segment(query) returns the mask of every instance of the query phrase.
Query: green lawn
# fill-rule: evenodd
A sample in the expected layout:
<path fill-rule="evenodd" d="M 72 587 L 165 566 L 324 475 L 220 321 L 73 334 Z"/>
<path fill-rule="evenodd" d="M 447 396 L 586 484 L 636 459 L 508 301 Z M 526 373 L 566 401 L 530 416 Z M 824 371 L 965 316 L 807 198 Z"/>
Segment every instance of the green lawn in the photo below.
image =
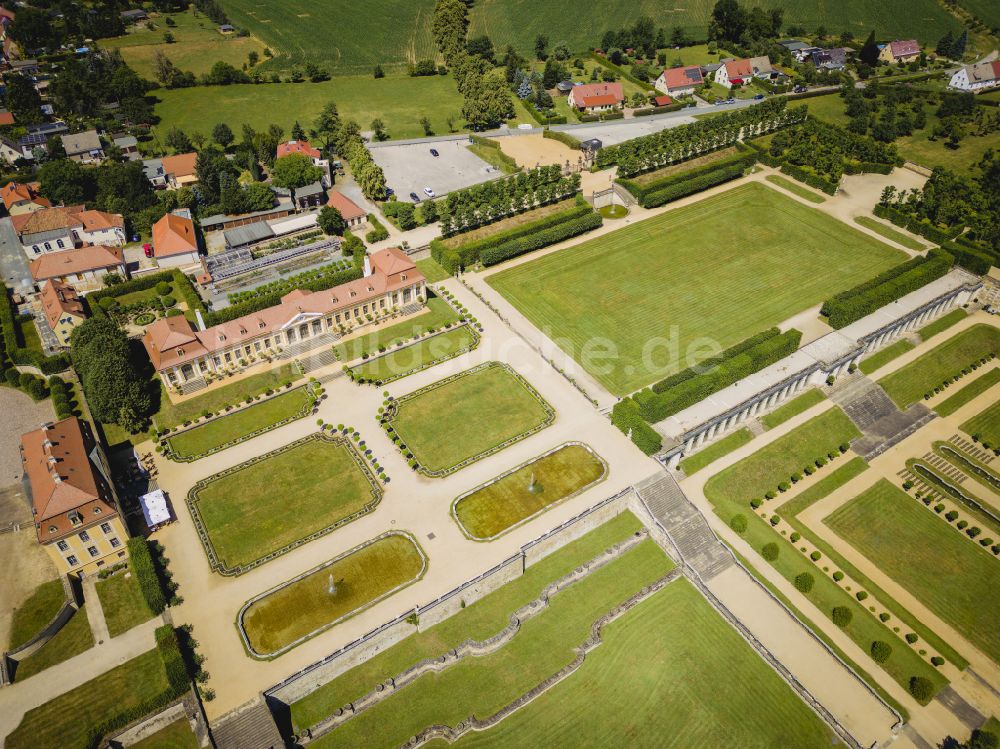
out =
<path fill-rule="evenodd" d="M 790 481 L 790 476 L 831 451 L 837 452 L 837 447 L 861 434 L 840 407 L 834 407 L 801 425 L 757 451 L 709 479 L 705 486 L 705 496 L 714 503 L 729 499 L 749 509 L 748 502 L 754 498 L 763 498 L 766 491 L 777 490 L 778 483 Z"/>
<path fill-rule="evenodd" d="M 32 319 L 18 319 L 17 323 L 20 329 L 24 344 L 24 348 L 33 352 L 44 354 L 40 337 L 37 327 Z"/>
<path fill-rule="evenodd" d="M 395 324 L 380 327 L 369 333 L 351 338 L 334 346 L 340 360 L 346 363 L 361 358 L 364 353 L 375 354 L 381 349 L 390 347 L 408 341 L 432 329 L 436 330 L 442 328 L 445 324 L 458 322 L 459 314 L 443 299 L 429 294 L 426 311 Z"/>
<path fill-rule="evenodd" d="M 194 489 L 189 502 L 196 506 L 220 562 L 230 568 L 248 565 L 297 541 L 327 528 L 374 505 L 381 497 L 368 470 L 361 465 L 361 458 L 342 440 L 333 441 L 319 436 L 313 436 L 265 455 L 256 462 L 243 464 L 231 472 L 213 477 Z"/>
<path fill-rule="evenodd" d="M 161 137 L 172 127 L 179 127 L 189 134 L 198 131 L 210 137 L 213 126 L 224 121 L 238 134 L 245 123 L 260 131 L 272 124 L 280 125 L 288 133 L 296 121 L 309 128 L 326 103 L 336 102 L 342 119 L 355 121 L 366 131 L 374 118 L 381 119 L 389 136 L 396 139 L 422 137 L 426 134 L 419 120 L 425 116 L 430 120 L 434 134 L 448 134 L 447 118 L 453 116 L 455 127 L 463 127 L 462 100 L 452 76 L 409 77 L 396 75 L 374 80 L 370 75 L 342 77 L 319 83 L 241 84 L 222 86 L 204 86 L 156 91 L 155 113 L 161 118 L 155 132 Z"/>
<path fill-rule="evenodd" d="M 273 655 L 361 611 L 395 591 L 416 581 L 425 571 L 425 556 L 409 536 L 395 533 L 375 540 L 298 580 L 276 590 L 251 604 L 242 615 L 239 625 L 245 633 L 253 652 L 262 657 Z M 329 592 L 331 579 L 333 583 L 333 593 Z"/>
<path fill-rule="evenodd" d="M 345 704 L 362 696 L 379 682 L 397 674 L 420 660 L 439 656 L 468 639 L 482 640 L 491 637 L 507 626 L 511 613 L 538 597 L 545 587 L 639 530 L 642 526 L 635 516 L 626 511 L 527 568 L 523 574 L 429 629 L 411 635 L 344 673 L 292 705 L 291 714 L 294 729 L 299 732 L 315 724 Z"/>
<path fill-rule="evenodd" d="M 143 740 L 131 745 L 130 749 L 199 749 L 200 745 L 186 718 L 181 718 Z"/>
<path fill-rule="evenodd" d="M 750 442 L 753 438 L 753 434 L 746 428 L 742 428 L 723 438 L 691 456 L 680 461 L 680 468 L 689 476 L 729 453 Z"/>
<path fill-rule="evenodd" d="M 93 647 L 94 642 L 85 607 L 81 607 L 59 631 L 56 635 L 32 655 L 19 662 L 14 675 L 17 681 L 21 681 L 77 655 Z M 9 740 L 6 746 L 10 747 Z"/>
<path fill-rule="evenodd" d="M 982 375 L 941 402 L 934 409 L 940 416 L 949 416 L 963 406 L 991 388 L 1000 381 L 1000 369 L 995 368 Z"/>
<path fill-rule="evenodd" d="M 90 728 L 137 707 L 168 690 L 168 683 L 162 659 L 158 651 L 154 649 L 117 667 L 46 703 L 27 712 L 16 729 L 5 740 L 5 749 L 37 749 L 41 747 L 59 747 L 63 749 L 87 749 Z"/>
<path fill-rule="evenodd" d="M 65 595 L 62 583 L 59 579 L 42 583 L 20 607 L 14 609 L 11 621 L 8 650 L 15 649 L 28 642 L 53 620 L 65 601 Z"/>
<path fill-rule="evenodd" d="M 943 620 L 949 623 L 993 660 L 1000 661 L 1000 629 L 995 625 L 1000 618 L 1000 599 L 996 594 L 1000 581 L 1000 567 L 987 550 L 980 549 L 901 490 L 883 480 L 824 519 L 825 524 L 865 555 L 885 573 L 901 584 Z"/>
<path fill-rule="evenodd" d="M 154 614 L 148 606 L 134 575 L 129 575 L 127 571 L 123 571 L 97 582 L 96 587 L 110 636 L 115 637 L 152 618 Z"/>
<path fill-rule="evenodd" d="M 926 248 L 922 243 L 882 222 L 867 216 L 857 216 L 853 220 L 859 224 L 902 246 L 915 251 L 922 251 Z"/>
<path fill-rule="evenodd" d="M 171 452 L 180 460 L 193 460 L 213 453 L 249 438 L 278 424 L 308 415 L 314 400 L 310 387 L 297 388 L 199 426 L 172 436 L 168 441 Z"/>
<path fill-rule="evenodd" d="M 761 422 L 768 428 L 774 428 L 823 401 L 826 397 L 822 391 L 814 388 L 806 392 L 761 418 Z"/>
<path fill-rule="evenodd" d="M 547 607 L 537 615 L 523 622 L 517 634 L 496 652 L 480 657 L 465 659 L 438 674 L 425 676 L 397 691 L 384 701 L 359 714 L 314 743 L 317 748 L 339 746 L 397 747 L 426 726 L 438 723 L 454 724 L 472 714 L 483 716 L 490 715 L 572 661 L 577 647 L 588 637 L 593 622 L 638 591 L 666 574 L 674 566 L 651 538 L 647 540 L 549 599 Z"/>
<path fill-rule="evenodd" d="M 686 580 L 678 580 L 604 629 L 604 644 L 589 654 L 581 670 L 485 732 L 471 732 L 453 746 L 461 747 L 515 747 L 538 746 L 594 749 L 621 745 L 683 749 L 691 747 L 830 747 L 834 740 L 829 729 L 757 655 Z"/>
<path fill-rule="evenodd" d="M 443 475 L 494 452 L 504 443 L 517 441 L 550 424 L 554 418 L 553 410 L 530 386 L 505 365 L 490 362 L 397 399 L 397 410 L 390 423 L 425 472 Z"/>
<path fill-rule="evenodd" d="M 777 175 L 772 174 L 765 177 L 767 181 L 777 185 L 786 190 L 813 203 L 819 204 L 825 202 L 825 198 L 821 195 L 813 191 L 790 179 Z"/>
<path fill-rule="evenodd" d="M 512 174 L 518 171 L 516 167 L 511 165 L 508 161 L 501 158 L 501 152 L 498 148 L 493 148 L 476 143 L 471 145 L 465 146 L 469 151 L 487 163 L 496 168 L 505 174 Z"/>
<path fill-rule="evenodd" d="M 365 362 L 353 368 L 354 374 L 367 380 L 387 382 L 445 360 L 456 357 L 478 345 L 479 337 L 469 326 L 464 325 L 427 337 L 416 343 L 405 347 L 393 349 L 387 353 Z"/>
<path fill-rule="evenodd" d="M 119 50 L 127 64 L 144 78 L 155 81 L 155 52 L 161 52 L 179 68 L 200 75 L 207 73 L 215 62 L 222 61 L 239 68 L 248 61 L 248 54 L 255 50 L 262 60 L 264 45 L 252 37 L 224 36 L 217 31 L 217 24 L 201 13 L 196 17 L 192 11 L 168 14 L 175 26 L 167 26 L 164 16 L 150 20 L 156 28 L 142 28 L 137 25 L 130 26 L 124 36 L 102 40 L 98 43 L 102 48 Z M 164 33 L 169 31 L 175 40 L 169 44 L 164 41 Z"/>
<path fill-rule="evenodd" d="M 859 369 L 866 375 L 874 372 L 889 362 L 913 349 L 914 345 L 905 339 L 902 339 L 880 350 L 860 362 Z"/>
<path fill-rule="evenodd" d="M 432 258 L 428 257 L 421 260 L 415 261 L 416 267 L 425 277 L 428 284 L 435 283 L 448 279 L 452 276 Z"/>
<path fill-rule="evenodd" d="M 698 202 L 625 227 L 614 232 L 490 276 L 487 281 L 551 337 L 615 395 L 624 395 L 709 356 L 706 338 L 724 349 L 904 260 L 904 254 L 762 184 L 747 184 Z"/>
<path fill-rule="evenodd" d="M 591 486 L 606 475 L 607 467 L 602 459 L 582 444 L 568 444 L 505 475 L 494 482 L 460 498 L 452 509 L 460 525 L 467 534 L 478 540 L 491 539 L 564 499 Z"/>
<path fill-rule="evenodd" d="M 990 444 L 993 448 L 1000 447 L 1000 402 L 997 402 L 961 425 L 961 430 L 971 436 L 976 435 L 980 441 Z"/>
<path fill-rule="evenodd" d="M 899 407 L 904 408 L 922 398 L 925 393 L 931 392 L 947 378 L 960 374 L 961 370 L 982 357 L 1000 352 L 1000 329 L 986 324 L 977 324 L 954 336 L 900 369 L 880 380 L 880 384 Z"/>
<path fill-rule="evenodd" d="M 962 320 L 969 314 L 963 308 L 957 308 L 918 330 L 918 332 L 924 341 L 935 335 L 948 329 Z"/>

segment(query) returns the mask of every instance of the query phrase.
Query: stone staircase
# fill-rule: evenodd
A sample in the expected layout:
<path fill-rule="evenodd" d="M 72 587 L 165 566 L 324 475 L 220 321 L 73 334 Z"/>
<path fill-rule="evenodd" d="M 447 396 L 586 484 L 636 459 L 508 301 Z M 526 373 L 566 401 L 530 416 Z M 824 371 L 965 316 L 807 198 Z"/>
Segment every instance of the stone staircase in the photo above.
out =
<path fill-rule="evenodd" d="M 182 384 L 183 394 L 188 395 L 192 393 L 197 392 L 205 388 L 207 384 L 203 377 L 197 377 L 187 381 Z"/>
<path fill-rule="evenodd" d="M 211 732 L 217 749 L 282 749 L 285 745 L 270 711 L 264 701 L 260 698 L 231 712 L 221 718 L 211 726 Z"/>
<path fill-rule="evenodd" d="M 732 555 L 714 534 L 704 517 L 686 497 L 673 477 L 666 473 L 659 473 L 641 482 L 635 488 L 641 500 L 666 530 L 684 562 L 696 571 L 703 581 L 707 582 L 734 564 Z"/>
<path fill-rule="evenodd" d="M 282 351 L 276 358 L 283 360 L 288 360 L 322 347 L 330 347 L 341 337 L 339 333 L 330 331 L 295 342 L 284 347 Z"/>
<path fill-rule="evenodd" d="M 299 362 L 302 368 L 303 374 L 308 374 L 318 369 L 334 364 L 337 360 L 332 347 L 325 346 L 312 354 L 300 358 Z"/>

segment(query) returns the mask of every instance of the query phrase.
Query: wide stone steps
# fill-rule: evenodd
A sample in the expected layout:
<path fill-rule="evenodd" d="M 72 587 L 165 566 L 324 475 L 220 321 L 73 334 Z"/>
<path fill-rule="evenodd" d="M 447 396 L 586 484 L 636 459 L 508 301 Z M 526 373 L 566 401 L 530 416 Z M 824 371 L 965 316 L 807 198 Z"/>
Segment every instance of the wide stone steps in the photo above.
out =
<path fill-rule="evenodd" d="M 285 746 L 271 713 L 263 700 L 259 699 L 224 716 L 216 723 L 211 726 L 211 732 L 217 749 L 281 749 Z"/>
<path fill-rule="evenodd" d="M 830 398 L 843 409 L 860 430 L 864 431 L 880 420 L 897 412 L 895 404 L 878 384 L 857 372 L 848 376 L 848 380 L 840 387 L 831 388 Z"/>
<path fill-rule="evenodd" d="M 299 359 L 304 374 L 308 374 L 313 371 L 336 363 L 337 359 L 331 346 L 325 346 L 312 354 Z"/>
<path fill-rule="evenodd" d="M 297 357 L 303 354 L 319 348 L 332 346 L 341 337 L 339 333 L 327 332 L 313 337 L 307 338 L 288 345 L 284 348 L 277 358 L 285 360 Z"/>
<path fill-rule="evenodd" d="M 636 489 L 641 499 L 670 535 L 684 562 L 691 566 L 704 581 L 708 581 L 735 563 L 733 557 L 717 538 L 702 514 L 686 497 L 675 480 L 668 474 L 664 473 L 639 484 Z"/>

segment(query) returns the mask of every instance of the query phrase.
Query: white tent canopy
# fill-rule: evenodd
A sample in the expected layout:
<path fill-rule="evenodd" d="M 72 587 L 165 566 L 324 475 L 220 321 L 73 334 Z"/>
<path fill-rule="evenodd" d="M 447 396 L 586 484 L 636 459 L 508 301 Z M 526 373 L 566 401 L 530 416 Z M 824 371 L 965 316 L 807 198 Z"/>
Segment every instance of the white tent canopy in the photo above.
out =
<path fill-rule="evenodd" d="M 153 528 L 163 523 L 169 522 L 172 518 L 167 503 L 166 497 L 162 490 L 158 489 L 154 491 L 141 496 L 140 501 L 144 517 L 148 526 Z"/>

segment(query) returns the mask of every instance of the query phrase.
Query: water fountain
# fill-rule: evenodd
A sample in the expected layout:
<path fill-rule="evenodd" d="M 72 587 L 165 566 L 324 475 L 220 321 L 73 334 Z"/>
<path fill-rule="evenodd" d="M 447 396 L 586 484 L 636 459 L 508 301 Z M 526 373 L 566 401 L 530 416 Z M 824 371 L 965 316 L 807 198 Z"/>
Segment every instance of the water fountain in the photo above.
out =
<path fill-rule="evenodd" d="M 328 578 L 328 584 L 327 591 L 328 595 L 332 596 L 336 595 L 336 586 L 333 575 L 331 573 Z"/>
<path fill-rule="evenodd" d="M 530 494 L 536 494 L 542 492 L 543 488 L 536 480 L 534 473 L 532 472 L 530 476 L 529 484 L 527 489 Z"/>

